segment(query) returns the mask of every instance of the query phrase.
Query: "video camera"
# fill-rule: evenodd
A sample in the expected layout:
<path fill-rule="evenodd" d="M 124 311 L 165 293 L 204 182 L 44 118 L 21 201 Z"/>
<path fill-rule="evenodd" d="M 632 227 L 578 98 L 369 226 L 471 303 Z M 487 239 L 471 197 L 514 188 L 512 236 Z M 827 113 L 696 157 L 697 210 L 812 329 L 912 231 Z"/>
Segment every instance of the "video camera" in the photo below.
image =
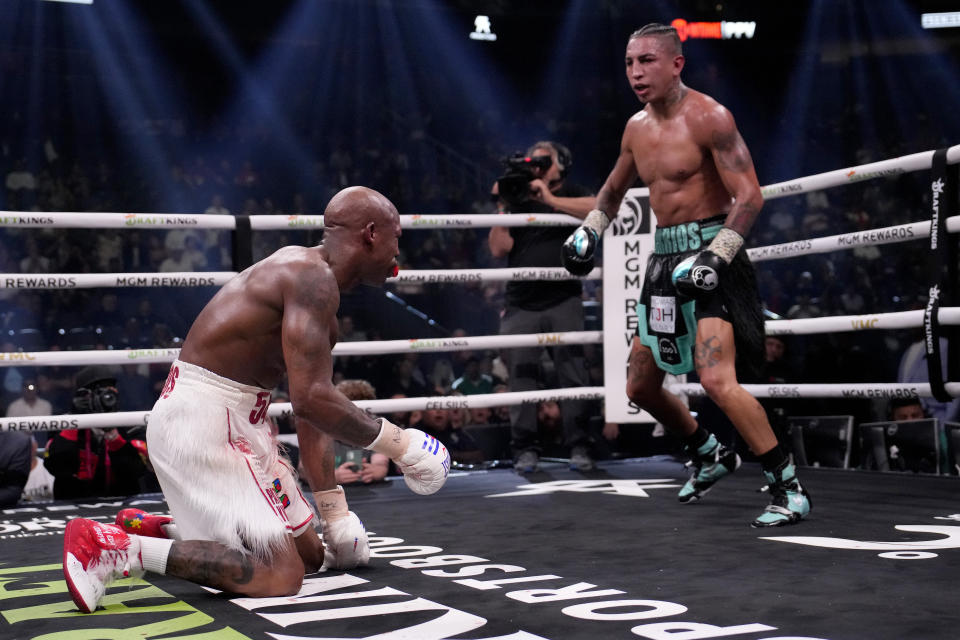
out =
<path fill-rule="evenodd" d="M 100 365 L 84 367 L 77 373 L 76 380 L 77 386 L 73 399 L 73 411 L 80 414 L 114 412 L 118 411 L 119 397 L 116 385 L 116 374 L 108 367 Z"/>
<path fill-rule="evenodd" d="M 552 164 L 552 158 L 546 155 L 533 157 L 518 152 L 502 160 L 507 169 L 506 173 L 497 180 L 499 198 L 512 207 L 516 207 L 531 198 L 529 183 L 544 173 Z"/>

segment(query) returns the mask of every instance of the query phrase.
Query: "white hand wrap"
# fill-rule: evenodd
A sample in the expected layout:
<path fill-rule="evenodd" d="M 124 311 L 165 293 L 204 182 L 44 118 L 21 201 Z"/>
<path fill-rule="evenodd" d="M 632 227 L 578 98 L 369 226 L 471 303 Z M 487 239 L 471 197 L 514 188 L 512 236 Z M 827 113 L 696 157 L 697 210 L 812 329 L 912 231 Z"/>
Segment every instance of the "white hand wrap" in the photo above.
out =
<path fill-rule="evenodd" d="M 385 454 L 391 459 L 396 459 L 405 453 L 408 447 L 409 441 L 409 434 L 403 429 L 384 418 L 380 418 L 381 425 L 381 429 L 375 440 L 369 445 L 366 448 L 372 451 Z"/>
<path fill-rule="evenodd" d="M 712 252 L 722 259 L 725 263 L 730 264 L 736 254 L 744 243 L 744 238 L 734 230 L 725 227 L 721 228 L 708 247 L 708 250 Z"/>
<path fill-rule="evenodd" d="M 435 438 L 417 429 L 402 429 L 382 418 L 382 426 L 380 434 L 368 448 L 374 451 L 383 453 L 392 459 L 404 475 L 404 481 L 411 490 L 422 495 L 429 495 L 439 490 L 445 482 L 450 468 L 450 456 L 445 446 Z"/>
<path fill-rule="evenodd" d="M 604 231 L 610 223 L 610 220 L 604 212 L 598 209 L 594 209 L 589 212 L 583 221 L 582 226 L 588 227 L 592 229 L 597 233 L 598 237 L 602 236 Z"/>

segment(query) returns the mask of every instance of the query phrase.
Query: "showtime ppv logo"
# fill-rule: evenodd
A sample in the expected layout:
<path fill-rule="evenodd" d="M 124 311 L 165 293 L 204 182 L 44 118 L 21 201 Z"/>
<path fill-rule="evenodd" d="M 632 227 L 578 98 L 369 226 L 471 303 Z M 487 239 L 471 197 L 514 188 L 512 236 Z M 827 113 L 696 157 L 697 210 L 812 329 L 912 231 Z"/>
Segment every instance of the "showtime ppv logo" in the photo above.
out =
<path fill-rule="evenodd" d="M 683 19 L 676 19 L 671 22 L 671 26 L 677 30 L 680 40 L 685 42 L 688 38 L 697 39 L 738 39 L 743 38 L 752 39 L 756 29 L 756 22 L 730 22 L 726 21 L 716 22 L 688 22 Z"/>

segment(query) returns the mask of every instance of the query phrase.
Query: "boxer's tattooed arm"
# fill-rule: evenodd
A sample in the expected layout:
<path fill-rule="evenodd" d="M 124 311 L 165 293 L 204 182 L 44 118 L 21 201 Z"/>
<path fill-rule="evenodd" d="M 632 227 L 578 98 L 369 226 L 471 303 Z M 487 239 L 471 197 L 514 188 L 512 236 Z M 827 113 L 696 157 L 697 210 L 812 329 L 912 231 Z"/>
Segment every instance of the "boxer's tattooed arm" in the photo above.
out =
<path fill-rule="evenodd" d="M 597 195 L 596 208 L 604 212 L 610 220 L 614 220 L 618 215 L 621 202 L 626 192 L 633 184 L 638 176 L 633 151 L 633 135 L 631 124 L 628 123 L 621 141 L 620 153 L 612 170 Z"/>
<path fill-rule="evenodd" d="M 343 413 L 338 419 L 333 416 L 323 429 L 337 440 L 360 447 L 366 447 L 374 441 L 380 433 L 381 425 L 379 421 L 375 420 L 366 413 L 350 403 L 350 406 L 345 408 Z M 331 411 L 337 411 L 342 407 L 331 407 Z"/>
<path fill-rule="evenodd" d="M 745 237 L 752 226 L 762 206 L 762 199 L 756 177 L 751 156 L 746 144 L 733 122 L 732 117 L 726 117 L 720 121 L 710 135 L 711 149 L 718 172 L 725 186 L 735 200 L 728 214 L 725 226 Z"/>
<path fill-rule="evenodd" d="M 744 141 L 737 129 L 733 129 L 725 131 L 713 131 L 712 136 L 713 145 L 716 152 L 716 158 L 723 168 L 738 173 L 746 172 L 752 168 L 752 159 Z"/>
<path fill-rule="evenodd" d="M 698 343 L 695 352 L 695 366 L 697 370 L 714 367 L 720 362 L 722 355 L 722 348 L 718 336 L 711 336 Z"/>
<path fill-rule="evenodd" d="M 619 206 L 625 192 L 619 192 L 615 193 L 610 189 L 601 189 L 596 202 L 596 207 L 605 213 L 609 218 L 616 215 Z"/>
<path fill-rule="evenodd" d="M 178 541 L 171 548 L 167 563 L 167 574 L 176 576 L 198 584 L 234 592 L 238 591 L 237 587 L 248 584 L 253 580 L 255 567 L 251 557 L 226 547 L 220 543 L 205 541 Z"/>
<path fill-rule="evenodd" d="M 725 226 L 738 233 L 741 237 L 745 237 L 752 226 L 761 208 L 752 202 L 746 200 L 742 201 L 738 199 L 733 204 L 730 211 L 727 216 Z"/>

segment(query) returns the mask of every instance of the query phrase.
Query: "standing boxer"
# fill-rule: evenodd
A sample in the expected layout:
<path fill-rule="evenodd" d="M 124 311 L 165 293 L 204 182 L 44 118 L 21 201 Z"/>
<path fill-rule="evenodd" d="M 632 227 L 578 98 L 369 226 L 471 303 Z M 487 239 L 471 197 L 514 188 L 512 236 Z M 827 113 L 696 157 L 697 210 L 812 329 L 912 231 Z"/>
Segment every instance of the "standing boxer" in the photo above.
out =
<path fill-rule="evenodd" d="M 735 365 L 738 356 L 745 367 L 758 363 L 762 353 L 764 329 L 755 275 L 742 245 L 763 203 L 750 153 L 729 111 L 710 97 L 687 87 L 679 80 L 685 61 L 676 29 L 654 22 L 633 33 L 628 40 L 625 59 L 627 80 L 645 107 L 627 121 L 619 157 L 597 198 L 597 206 L 565 243 L 561 255 L 570 272 L 581 275 L 592 268 L 595 248 L 610 219 L 616 216 L 625 192 L 639 176 L 650 189 L 650 204 L 657 217 L 654 252 L 648 260 L 628 366 L 627 396 L 681 438 L 693 455 L 693 475 L 678 494 L 681 502 L 697 501 L 717 481 L 740 466 L 739 455 L 720 444 L 715 436 L 697 424 L 681 401 L 662 387 L 665 373 L 683 374 L 695 368 L 708 395 L 724 411 L 761 463 L 772 500 L 751 526 L 766 527 L 796 523 L 810 512 L 810 498 L 797 479 L 796 471 L 779 445 L 760 404 L 737 381 Z"/>

